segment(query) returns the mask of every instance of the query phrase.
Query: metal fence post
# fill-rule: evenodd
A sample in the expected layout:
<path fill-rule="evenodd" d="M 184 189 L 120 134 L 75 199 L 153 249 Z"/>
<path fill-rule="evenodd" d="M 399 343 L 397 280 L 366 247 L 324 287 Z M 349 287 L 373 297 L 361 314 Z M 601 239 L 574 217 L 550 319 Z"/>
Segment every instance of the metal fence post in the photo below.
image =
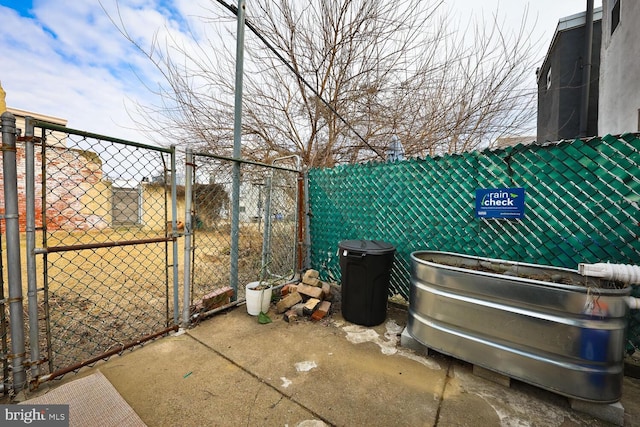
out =
<path fill-rule="evenodd" d="M 263 241 L 262 250 L 261 269 L 259 277 L 259 280 L 266 280 L 271 259 L 269 254 L 270 250 L 271 232 L 272 217 L 271 212 L 272 179 L 273 173 L 271 169 L 267 174 L 265 185 L 265 193 L 264 222 Z"/>
<path fill-rule="evenodd" d="M 26 138 L 25 147 L 26 223 L 26 253 L 27 275 L 28 297 L 28 311 L 30 355 L 32 379 L 38 378 L 39 374 L 39 363 L 40 359 L 38 313 L 37 282 L 36 275 L 35 242 L 36 238 L 35 233 L 35 165 L 34 142 L 34 126 L 32 117 L 25 117 L 25 134 Z"/>
<path fill-rule="evenodd" d="M 170 154 L 171 158 L 171 187 L 172 231 L 172 251 L 173 293 L 173 311 L 174 325 L 179 324 L 179 284 L 178 261 L 178 244 L 177 237 L 178 233 L 177 226 L 177 190 L 176 177 L 177 173 L 176 164 L 176 153 L 175 146 L 172 145 Z M 184 303 L 189 304 L 186 300 Z"/>
<path fill-rule="evenodd" d="M 7 275 L 9 287 L 9 299 L 11 346 L 10 358 L 12 362 L 13 388 L 17 392 L 23 389 L 26 382 L 26 374 L 23 364 L 25 353 L 23 302 L 20 249 L 20 238 L 19 223 L 16 154 L 16 123 L 15 116 L 7 111 L 1 115 L 4 189 L 6 235 L 7 261 Z"/>
<path fill-rule="evenodd" d="M 302 269 L 311 268 L 311 247 L 310 224 L 310 213 L 309 186 L 309 174 L 308 170 L 305 166 L 302 172 L 304 179 L 303 187 L 304 207 L 304 213 L 303 211 L 304 218 L 299 219 L 304 222 L 304 234 L 305 260 L 302 265 Z"/>
<path fill-rule="evenodd" d="M 242 126 L 241 128 L 242 108 L 243 68 L 244 46 L 245 10 L 247 3 L 243 0 L 238 1 L 237 24 L 236 68 L 235 78 L 234 123 L 233 167 L 232 176 L 232 201 L 231 240 L 230 283 L 234 293 L 234 299 L 237 299 L 238 293 L 238 263 L 239 241 L 239 209 L 240 187 L 240 172 L 241 144 Z"/>
<path fill-rule="evenodd" d="M 295 266 L 297 274 L 302 277 L 304 257 L 303 254 L 305 243 L 304 235 L 306 227 L 305 200 L 306 202 L 305 191 L 305 183 L 304 172 L 300 169 L 300 165 L 298 165 L 297 186 L 296 211 L 296 235 Z"/>
<path fill-rule="evenodd" d="M 193 159 L 193 153 L 191 148 L 187 148 L 186 153 L 185 182 L 185 198 L 184 253 L 183 305 L 183 312 L 182 327 L 187 328 L 190 323 L 190 303 L 191 297 L 190 293 L 191 279 L 191 253 L 192 249 L 191 245 L 192 237 L 192 217 L 191 213 L 192 207 L 192 192 L 193 170 L 194 166 Z"/>

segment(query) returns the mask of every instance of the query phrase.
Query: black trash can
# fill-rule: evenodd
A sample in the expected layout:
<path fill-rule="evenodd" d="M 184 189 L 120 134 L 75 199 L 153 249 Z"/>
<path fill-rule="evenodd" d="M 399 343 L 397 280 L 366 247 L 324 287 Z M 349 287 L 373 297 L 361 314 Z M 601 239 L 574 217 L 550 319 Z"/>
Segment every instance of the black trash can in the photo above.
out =
<path fill-rule="evenodd" d="M 386 242 L 369 240 L 347 240 L 339 242 L 341 276 L 341 291 L 342 299 L 341 308 L 344 319 L 356 324 L 366 326 L 374 326 L 382 323 L 386 319 L 389 281 L 395 250 L 394 246 Z"/>

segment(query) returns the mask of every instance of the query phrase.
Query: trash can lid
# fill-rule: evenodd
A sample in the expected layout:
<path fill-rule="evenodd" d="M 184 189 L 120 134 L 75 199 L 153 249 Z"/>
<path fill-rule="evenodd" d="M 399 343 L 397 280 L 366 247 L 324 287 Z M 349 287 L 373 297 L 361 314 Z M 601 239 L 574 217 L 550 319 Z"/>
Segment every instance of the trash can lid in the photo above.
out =
<path fill-rule="evenodd" d="M 386 254 L 395 251 L 395 247 L 391 244 L 383 241 L 371 240 L 345 240 L 340 242 L 339 243 L 339 248 L 345 250 L 351 250 L 375 255 L 378 254 Z"/>

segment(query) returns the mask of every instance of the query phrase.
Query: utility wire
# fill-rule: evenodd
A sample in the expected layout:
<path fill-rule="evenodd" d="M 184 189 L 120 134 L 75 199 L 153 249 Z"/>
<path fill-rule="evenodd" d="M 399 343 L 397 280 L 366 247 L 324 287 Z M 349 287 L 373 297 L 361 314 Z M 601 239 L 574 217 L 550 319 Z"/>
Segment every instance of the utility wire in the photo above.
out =
<path fill-rule="evenodd" d="M 360 135 L 350 123 L 341 115 L 312 87 L 274 47 L 245 17 L 245 25 L 265 44 L 267 48 L 273 52 L 276 56 L 291 72 L 295 74 L 298 79 L 317 96 L 332 113 L 336 116 L 369 148 L 378 156 L 384 160 L 384 157 L 372 146 L 368 143 L 364 137 Z M 218 0 L 216 1 L 237 16 L 238 11 L 237 7 L 229 4 L 222 0 Z"/>

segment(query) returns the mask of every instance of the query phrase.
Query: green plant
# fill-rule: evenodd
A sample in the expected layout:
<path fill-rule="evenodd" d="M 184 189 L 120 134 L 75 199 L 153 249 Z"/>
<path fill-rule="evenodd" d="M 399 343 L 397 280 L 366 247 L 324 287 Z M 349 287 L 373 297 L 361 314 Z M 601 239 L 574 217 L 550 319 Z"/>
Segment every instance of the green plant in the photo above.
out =
<path fill-rule="evenodd" d="M 272 320 L 268 315 L 261 311 L 258 316 L 258 323 L 261 324 L 267 324 L 272 322 Z"/>
<path fill-rule="evenodd" d="M 263 324 L 267 324 L 272 322 L 272 319 L 265 313 L 261 310 L 257 318 L 258 319 L 258 323 Z M 273 283 L 266 281 L 260 280 L 258 286 L 255 287 L 254 290 L 263 291 L 272 287 L 273 287 Z M 266 292 L 261 292 L 260 297 L 260 307 L 263 308 L 263 299 Z"/>

